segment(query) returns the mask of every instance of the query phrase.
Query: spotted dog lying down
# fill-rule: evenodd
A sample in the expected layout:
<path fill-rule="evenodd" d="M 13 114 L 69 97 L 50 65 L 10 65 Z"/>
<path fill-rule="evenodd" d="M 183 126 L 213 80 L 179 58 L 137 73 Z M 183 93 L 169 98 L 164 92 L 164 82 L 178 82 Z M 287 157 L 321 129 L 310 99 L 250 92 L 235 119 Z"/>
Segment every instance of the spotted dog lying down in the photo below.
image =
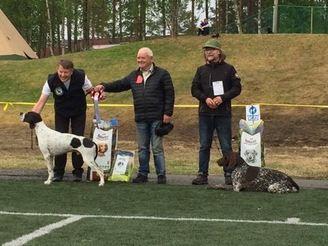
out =
<path fill-rule="evenodd" d="M 35 130 L 38 140 L 40 151 L 41 151 L 46 162 L 47 167 L 48 171 L 48 179 L 44 183 L 48 185 L 52 183 L 52 181 L 54 174 L 53 167 L 54 169 L 54 156 L 62 154 L 69 152 L 75 151 L 79 152 L 82 156 L 83 160 L 87 165 L 95 170 L 98 174 L 100 178 L 99 186 L 104 186 L 104 175 L 103 171 L 99 168 L 94 159 L 97 157 L 97 145 L 93 141 L 89 139 L 84 137 L 66 133 L 61 133 L 51 129 L 46 126 L 41 117 L 39 113 L 33 112 L 29 112 L 25 114 L 21 113 L 20 115 L 23 122 L 29 123 L 31 129 L 35 128 Z"/>
<path fill-rule="evenodd" d="M 243 190 L 248 191 L 257 191 L 275 193 L 279 193 L 298 192 L 300 188 L 293 179 L 284 173 L 276 170 L 265 168 L 249 166 L 240 156 L 239 153 L 231 152 L 229 155 L 225 156 L 218 161 L 219 166 L 223 166 L 232 170 L 232 185 L 233 190 L 238 192 Z M 226 189 L 226 187 L 219 185 L 215 187 L 218 189 Z"/>

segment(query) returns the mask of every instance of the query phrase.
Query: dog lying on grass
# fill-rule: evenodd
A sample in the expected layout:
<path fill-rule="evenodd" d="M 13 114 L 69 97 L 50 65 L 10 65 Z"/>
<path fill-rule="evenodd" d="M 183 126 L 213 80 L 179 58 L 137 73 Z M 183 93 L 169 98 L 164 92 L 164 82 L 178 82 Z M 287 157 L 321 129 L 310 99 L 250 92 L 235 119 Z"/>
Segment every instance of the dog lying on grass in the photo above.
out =
<path fill-rule="evenodd" d="M 48 171 L 48 179 L 44 183 L 48 185 L 52 183 L 52 180 L 54 176 L 54 156 L 62 154 L 69 152 L 75 151 L 79 152 L 82 156 L 85 163 L 90 167 L 96 171 L 100 178 L 99 186 L 104 186 L 104 174 L 100 167 L 96 164 L 95 159 L 97 156 L 97 145 L 93 141 L 89 139 L 84 137 L 66 133 L 61 133 L 51 129 L 46 126 L 41 117 L 39 113 L 33 112 L 25 113 L 20 113 L 21 121 L 29 123 L 31 129 L 35 128 L 35 130 L 38 140 L 40 151 L 41 151 L 46 162 L 47 167 Z"/>
<path fill-rule="evenodd" d="M 233 171 L 232 172 L 232 186 L 233 190 L 237 192 L 245 190 L 246 191 L 257 191 L 275 193 L 279 193 L 298 192 L 300 188 L 293 179 L 286 174 L 282 172 L 276 170 L 258 167 L 249 166 L 240 156 L 239 153 L 231 152 L 230 154 L 225 156 L 218 161 L 219 166 L 223 166 Z M 220 185 L 211 188 L 222 189 L 227 189 L 227 187 Z"/>

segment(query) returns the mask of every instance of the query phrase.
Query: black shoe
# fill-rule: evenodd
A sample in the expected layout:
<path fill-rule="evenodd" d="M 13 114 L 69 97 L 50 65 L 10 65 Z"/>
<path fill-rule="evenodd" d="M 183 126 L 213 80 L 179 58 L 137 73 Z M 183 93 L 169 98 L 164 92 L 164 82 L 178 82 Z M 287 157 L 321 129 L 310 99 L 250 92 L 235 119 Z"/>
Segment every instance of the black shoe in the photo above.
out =
<path fill-rule="evenodd" d="M 61 175 L 54 175 L 53 180 L 52 178 L 52 182 L 61 182 L 63 180 L 63 176 Z"/>
<path fill-rule="evenodd" d="M 73 181 L 74 182 L 81 182 L 82 180 L 82 174 L 73 174 L 73 178 L 74 176 Z"/>
<path fill-rule="evenodd" d="M 166 176 L 164 175 L 158 175 L 157 183 L 160 184 L 166 184 L 166 183 L 167 179 L 166 181 Z"/>
<path fill-rule="evenodd" d="M 225 179 L 225 185 L 232 185 L 232 180 L 231 176 L 226 176 Z"/>
<path fill-rule="evenodd" d="M 144 175 L 140 174 L 138 174 L 137 177 L 132 180 L 132 183 L 144 183 L 148 182 L 148 177 Z"/>
<path fill-rule="evenodd" d="M 195 185 L 203 185 L 208 184 L 208 179 L 207 175 L 201 174 L 199 174 L 193 181 L 192 179 L 192 184 Z"/>

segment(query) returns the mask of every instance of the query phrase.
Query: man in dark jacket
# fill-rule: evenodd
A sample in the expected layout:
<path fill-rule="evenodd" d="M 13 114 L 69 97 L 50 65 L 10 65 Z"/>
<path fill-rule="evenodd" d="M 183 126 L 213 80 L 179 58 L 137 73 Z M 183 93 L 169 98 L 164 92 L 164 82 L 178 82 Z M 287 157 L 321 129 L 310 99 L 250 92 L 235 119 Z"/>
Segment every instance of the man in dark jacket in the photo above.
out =
<path fill-rule="evenodd" d="M 210 156 L 210 152 L 214 131 L 216 131 L 220 143 L 221 149 L 223 155 L 229 154 L 232 150 L 231 135 L 231 100 L 241 93 L 241 88 L 240 79 L 234 67 L 224 61 L 225 55 L 217 40 L 213 39 L 206 42 L 203 47 L 206 64 L 198 68 L 193 80 L 191 90 L 192 96 L 199 100 L 199 135 L 200 139 L 199 164 L 198 176 L 191 183 L 195 185 L 202 185 L 208 183 L 208 172 Z M 231 170 L 224 170 L 226 184 L 231 184 Z"/>
<path fill-rule="evenodd" d="M 64 133 L 69 133 L 69 125 L 71 125 L 71 132 L 82 137 L 84 134 L 86 118 L 86 112 L 87 104 L 85 95 L 92 90 L 92 84 L 85 74 L 83 70 L 75 69 L 73 63 L 68 60 L 60 60 L 57 68 L 57 72 L 48 76 L 48 78 L 43 87 L 41 95 L 38 101 L 31 110 L 40 114 L 41 112 L 51 93 L 52 93 L 54 98 L 55 118 L 55 130 Z M 55 156 L 54 176 L 53 181 L 58 182 L 62 180 L 64 175 L 67 158 L 67 154 Z M 72 153 L 72 158 L 74 181 L 81 181 L 83 172 L 83 160 L 81 155 L 76 152 Z"/>
<path fill-rule="evenodd" d="M 165 70 L 156 66 L 153 62 L 153 53 L 149 48 L 145 47 L 139 50 L 137 56 L 138 69 L 133 71 L 127 76 L 120 80 L 115 81 L 111 83 L 102 83 L 95 87 L 95 91 L 116 92 L 126 91 L 131 89 L 133 97 L 134 105 L 135 118 L 137 129 L 138 152 L 139 160 L 139 168 L 137 177 L 133 179 L 133 183 L 144 183 L 148 181 L 150 150 L 150 144 L 151 144 L 158 181 L 159 184 L 166 184 L 166 174 L 163 144 L 163 137 L 156 134 L 155 130 L 158 125 L 164 123 L 170 123 L 173 114 L 174 102 L 174 88 L 170 74 Z"/>

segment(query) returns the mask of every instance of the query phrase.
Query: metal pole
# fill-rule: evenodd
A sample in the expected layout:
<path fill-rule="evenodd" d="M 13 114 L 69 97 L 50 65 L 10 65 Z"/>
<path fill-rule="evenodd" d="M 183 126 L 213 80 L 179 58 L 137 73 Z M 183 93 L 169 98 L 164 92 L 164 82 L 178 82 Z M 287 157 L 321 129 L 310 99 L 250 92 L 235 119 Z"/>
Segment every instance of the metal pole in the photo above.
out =
<path fill-rule="evenodd" d="M 278 0 L 274 0 L 273 13 L 273 18 L 272 29 L 273 33 L 277 33 L 278 29 L 277 25 L 278 27 Z"/>

